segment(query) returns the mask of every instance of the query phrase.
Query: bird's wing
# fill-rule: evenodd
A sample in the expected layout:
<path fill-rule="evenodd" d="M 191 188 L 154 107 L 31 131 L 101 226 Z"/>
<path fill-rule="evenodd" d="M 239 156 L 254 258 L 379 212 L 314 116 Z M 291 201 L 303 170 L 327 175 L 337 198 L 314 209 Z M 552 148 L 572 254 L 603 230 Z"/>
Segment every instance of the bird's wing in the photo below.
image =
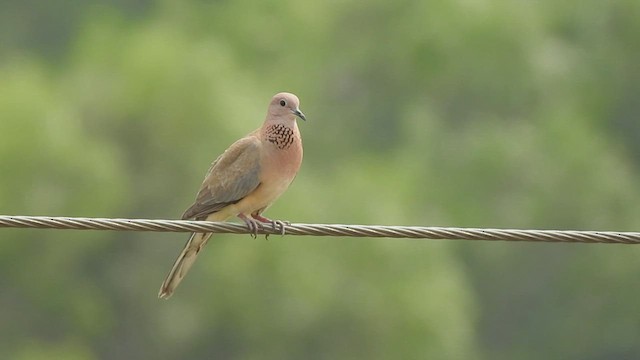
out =
<path fill-rule="evenodd" d="M 259 139 L 250 135 L 235 142 L 221 155 L 214 161 L 209 170 L 193 205 L 187 209 L 181 219 L 200 218 L 217 211 L 230 204 L 236 203 L 255 190 L 260 184 L 260 165 L 261 143 Z"/>

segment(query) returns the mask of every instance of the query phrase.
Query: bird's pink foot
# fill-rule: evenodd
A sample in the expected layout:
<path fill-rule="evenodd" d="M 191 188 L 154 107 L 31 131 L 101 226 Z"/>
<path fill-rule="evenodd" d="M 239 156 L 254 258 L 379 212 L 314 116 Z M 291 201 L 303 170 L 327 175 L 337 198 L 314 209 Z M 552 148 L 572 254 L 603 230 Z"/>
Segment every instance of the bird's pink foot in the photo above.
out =
<path fill-rule="evenodd" d="M 262 223 L 258 220 L 254 218 L 248 217 L 247 216 L 243 214 L 239 214 L 238 217 L 242 220 L 243 220 L 250 232 L 250 234 L 254 239 L 257 238 L 257 234 L 258 230 L 262 230 L 264 228 L 263 227 Z"/>
<path fill-rule="evenodd" d="M 254 219 L 259 221 L 263 223 L 270 223 L 274 231 L 277 231 L 278 227 L 280 230 L 280 234 L 283 235 L 285 234 L 285 227 L 289 225 L 291 225 L 291 223 L 287 221 L 277 220 L 273 220 L 262 216 L 258 214 L 251 214 L 251 215 Z M 268 237 L 268 233 L 266 236 Z"/>

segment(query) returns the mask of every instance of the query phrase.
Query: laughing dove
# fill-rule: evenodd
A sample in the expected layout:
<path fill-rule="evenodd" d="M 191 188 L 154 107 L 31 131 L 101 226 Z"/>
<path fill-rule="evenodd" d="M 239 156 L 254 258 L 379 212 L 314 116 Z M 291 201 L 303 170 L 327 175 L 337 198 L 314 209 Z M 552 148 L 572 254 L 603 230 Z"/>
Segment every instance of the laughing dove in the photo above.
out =
<path fill-rule="evenodd" d="M 306 120 L 299 108 L 299 100 L 295 95 L 288 93 L 278 93 L 271 99 L 265 121 L 261 127 L 234 143 L 212 163 L 197 195 L 196 202 L 184 212 L 182 219 L 191 219 L 213 221 L 225 221 L 232 217 L 236 216 L 243 220 L 254 235 L 264 222 L 284 228 L 283 222 L 271 220 L 260 215 L 288 188 L 295 177 L 301 164 L 303 153 L 301 137 L 297 126 L 296 117 Z M 169 298 L 193 264 L 198 254 L 210 237 L 212 233 L 193 233 L 186 244 L 160 288 L 159 298 Z"/>

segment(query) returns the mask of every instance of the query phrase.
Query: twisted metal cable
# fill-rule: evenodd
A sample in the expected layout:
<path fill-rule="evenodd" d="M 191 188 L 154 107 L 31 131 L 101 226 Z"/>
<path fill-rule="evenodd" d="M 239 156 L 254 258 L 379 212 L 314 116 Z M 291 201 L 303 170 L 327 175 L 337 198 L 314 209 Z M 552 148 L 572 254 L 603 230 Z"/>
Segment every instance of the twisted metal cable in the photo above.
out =
<path fill-rule="evenodd" d="M 489 240 L 543 242 L 587 243 L 640 244 L 640 232 L 584 231 L 534 230 L 494 229 L 439 227 L 395 226 L 344 225 L 336 224 L 300 224 L 288 224 L 284 230 L 285 234 L 292 235 L 327 236 L 428 239 L 471 240 Z M 249 234 L 247 227 L 243 224 L 219 222 L 175 220 L 126 219 L 67 217 L 25 216 L 0 216 L 0 228 L 29 228 L 52 229 L 97 230 L 177 232 L 201 232 Z M 280 234 L 280 229 L 265 225 L 257 234 L 273 235 Z"/>

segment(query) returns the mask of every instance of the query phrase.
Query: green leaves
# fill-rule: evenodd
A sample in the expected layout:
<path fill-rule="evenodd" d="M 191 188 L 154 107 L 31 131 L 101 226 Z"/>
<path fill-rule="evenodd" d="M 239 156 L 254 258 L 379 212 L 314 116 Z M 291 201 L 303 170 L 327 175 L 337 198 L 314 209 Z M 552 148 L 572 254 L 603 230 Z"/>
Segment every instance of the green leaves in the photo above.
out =
<path fill-rule="evenodd" d="M 109 5 L 86 2 L 61 5 L 42 21 L 23 15 L 25 27 L 11 26 L 13 36 L 0 47 L 0 212 L 11 214 L 176 218 L 189 205 L 211 161 L 232 142 L 260 125 L 270 96 L 279 91 L 295 91 L 309 120 L 301 125 L 305 146 L 305 163 L 291 188 L 266 215 L 294 222 L 322 222 L 625 230 L 636 230 L 639 214 L 637 118 L 637 29 L 638 7 L 634 1 L 556 4 L 549 2 L 356 1 L 316 3 L 247 1 L 230 2 L 167 2 Z M 180 234 L 4 230 L 0 232 L 0 324 L 0 347 L 3 357 L 36 358 L 45 353 L 81 358 L 437 358 L 606 358 L 638 353 L 636 305 L 637 249 L 620 247 L 469 243 L 272 237 L 267 241 L 215 235 L 175 297 L 160 303 L 154 295 L 183 241 Z M 0 14 L 37 12 L 9 2 L 0 6 Z M 52 43 L 38 36 L 63 23 L 74 31 L 54 32 Z M 575 331 L 578 322 L 590 328 Z"/>

